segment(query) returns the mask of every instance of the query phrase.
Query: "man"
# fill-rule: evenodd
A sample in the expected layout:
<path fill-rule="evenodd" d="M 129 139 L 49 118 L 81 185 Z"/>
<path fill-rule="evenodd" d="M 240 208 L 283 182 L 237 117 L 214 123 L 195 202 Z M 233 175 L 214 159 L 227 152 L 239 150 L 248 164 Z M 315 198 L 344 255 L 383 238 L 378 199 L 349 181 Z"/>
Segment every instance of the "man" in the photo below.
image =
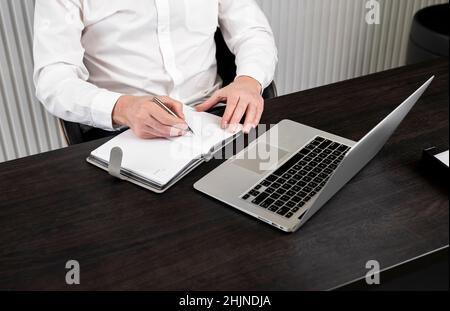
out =
<path fill-rule="evenodd" d="M 152 138 L 185 135 L 187 127 L 183 113 L 183 104 L 195 106 L 198 111 L 206 111 L 220 102 L 227 102 L 221 126 L 234 132 L 245 115 L 244 131 L 248 132 L 259 123 L 264 107 L 261 93 L 272 81 L 277 61 L 277 53 L 271 29 L 264 15 L 254 0 L 36 0 L 35 17 L 34 50 L 35 69 L 34 75 L 37 97 L 53 115 L 63 119 L 111 131 L 126 127 L 131 128 L 140 138 Z M 229 48 L 236 55 L 237 75 L 233 83 L 221 89 L 222 83 L 217 74 L 214 34 L 219 25 Z M 151 100 L 157 95 L 178 117 L 171 116 Z"/>

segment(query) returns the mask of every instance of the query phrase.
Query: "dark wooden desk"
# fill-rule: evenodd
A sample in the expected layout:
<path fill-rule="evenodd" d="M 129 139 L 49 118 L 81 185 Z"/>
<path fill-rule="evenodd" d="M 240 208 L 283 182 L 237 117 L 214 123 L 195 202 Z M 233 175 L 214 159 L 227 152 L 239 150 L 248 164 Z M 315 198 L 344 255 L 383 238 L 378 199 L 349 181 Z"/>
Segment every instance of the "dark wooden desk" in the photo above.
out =
<path fill-rule="evenodd" d="M 402 68 L 277 98 L 268 102 L 263 123 L 273 123 L 288 118 L 356 140 L 360 138 L 434 73 L 437 79 L 376 159 L 296 234 L 286 234 L 196 192 L 191 185 L 219 164 L 217 160 L 203 165 L 164 195 L 156 195 L 128 183 L 118 181 L 85 162 L 87 155 L 103 141 L 86 144 L 1 164 L 0 171 L 0 289 L 45 290 L 68 289 L 125 290 L 322 290 L 334 288 L 364 276 L 367 272 L 365 265 L 368 260 L 377 259 L 384 269 L 446 246 L 449 240 L 449 207 L 448 182 L 440 182 L 420 166 L 421 150 L 434 145 L 449 147 L 448 62 L 441 60 L 431 63 Z M 81 263 L 81 285 L 74 287 L 65 286 L 65 262 L 72 258 Z"/>

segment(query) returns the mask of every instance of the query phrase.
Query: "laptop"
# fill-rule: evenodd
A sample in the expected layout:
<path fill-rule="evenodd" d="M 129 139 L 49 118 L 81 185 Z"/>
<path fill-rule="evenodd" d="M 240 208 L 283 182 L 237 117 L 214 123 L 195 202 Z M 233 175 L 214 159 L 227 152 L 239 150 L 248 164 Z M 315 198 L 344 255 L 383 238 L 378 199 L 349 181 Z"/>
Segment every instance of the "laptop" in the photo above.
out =
<path fill-rule="evenodd" d="M 376 156 L 433 80 L 433 76 L 363 138 L 358 142 L 341 137 L 289 120 L 284 120 L 256 139 L 247 147 L 196 183 L 194 188 L 245 213 L 286 232 L 294 232 L 300 228 L 329 200 L 365 166 Z"/>

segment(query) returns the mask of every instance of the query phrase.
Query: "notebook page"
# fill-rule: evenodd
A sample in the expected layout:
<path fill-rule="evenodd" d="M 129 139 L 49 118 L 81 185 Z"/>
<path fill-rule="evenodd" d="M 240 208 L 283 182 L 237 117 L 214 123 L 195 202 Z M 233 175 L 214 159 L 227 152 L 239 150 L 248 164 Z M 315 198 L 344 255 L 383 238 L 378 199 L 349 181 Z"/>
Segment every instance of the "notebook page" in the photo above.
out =
<path fill-rule="evenodd" d="M 167 139 L 155 139 L 147 140 L 136 137 L 131 130 L 124 132 L 92 152 L 92 155 L 108 163 L 111 150 L 115 147 L 121 147 L 123 154 L 122 167 L 136 174 L 153 181 L 161 185 L 165 185 L 176 176 L 190 163 L 194 160 L 199 158 L 203 155 L 208 154 L 211 148 L 234 135 L 234 134 L 220 128 L 220 124 L 221 118 L 207 113 L 200 113 L 188 107 L 185 110 L 186 120 L 193 130 L 196 135 L 188 134 L 182 137 Z"/>
<path fill-rule="evenodd" d="M 187 146 L 197 154 L 199 152 L 203 155 L 209 154 L 211 148 L 234 136 L 235 134 L 221 128 L 221 118 L 212 114 L 201 112 L 197 112 L 193 109 L 187 106 L 184 110 L 186 121 L 195 133 L 193 134 L 190 133 L 183 137 L 171 138 L 171 140 L 183 146 Z M 239 131 L 242 130 L 240 126 Z"/>

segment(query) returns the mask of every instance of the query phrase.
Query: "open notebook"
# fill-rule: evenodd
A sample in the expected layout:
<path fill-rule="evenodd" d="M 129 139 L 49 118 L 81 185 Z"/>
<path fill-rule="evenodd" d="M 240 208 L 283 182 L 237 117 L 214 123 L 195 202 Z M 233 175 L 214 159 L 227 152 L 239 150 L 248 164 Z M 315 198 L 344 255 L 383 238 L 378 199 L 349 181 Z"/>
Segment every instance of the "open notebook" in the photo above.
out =
<path fill-rule="evenodd" d="M 107 171 L 112 149 L 118 147 L 122 150 L 123 156 L 120 172 L 122 178 L 143 187 L 161 194 L 195 168 L 209 158 L 216 152 L 235 139 L 241 132 L 234 134 L 222 129 L 220 125 L 221 118 L 211 114 L 198 112 L 186 106 L 185 111 L 186 120 L 196 135 L 189 134 L 183 137 L 167 139 L 160 139 L 146 140 L 136 137 L 131 130 L 124 132 L 92 152 L 86 161 Z"/>

